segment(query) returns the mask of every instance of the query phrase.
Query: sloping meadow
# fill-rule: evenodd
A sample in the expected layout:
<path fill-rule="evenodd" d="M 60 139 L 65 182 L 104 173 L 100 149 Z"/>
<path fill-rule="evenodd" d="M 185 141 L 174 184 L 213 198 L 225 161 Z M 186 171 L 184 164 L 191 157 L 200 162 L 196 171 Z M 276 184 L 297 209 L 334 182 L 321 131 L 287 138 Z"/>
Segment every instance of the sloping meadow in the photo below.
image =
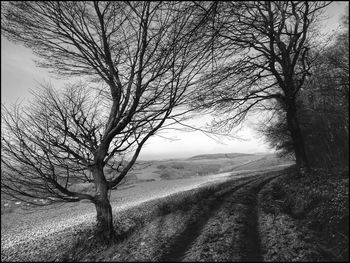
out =
<path fill-rule="evenodd" d="M 114 223 L 117 234 L 116 240 L 111 244 L 106 244 L 103 240 L 99 240 L 94 236 L 95 226 L 94 220 L 75 225 L 74 227 L 69 227 L 41 238 L 34 237 L 30 240 L 9 246 L 1 249 L 1 261 L 8 261 L 102 261 L 115 260 L 120 261 L 137 259 L 148 260 L 155 260 L 160 254 L 166 244 L 166 238 L 171 238 L 182 231 L 191 221 L 195 220 L 207 211 L 205 200 L 214 193 L 222 188 L 226 187 L 227 182 L 220 182 L 201 187 L 196 189 L 173 194 L 163 198 L 149 201 L 125 210 L 120 211 L 114 215 Z M 247 180 L 251 180 L 252 176 L 248 178 L 236 179 L 237 183 Z"/>

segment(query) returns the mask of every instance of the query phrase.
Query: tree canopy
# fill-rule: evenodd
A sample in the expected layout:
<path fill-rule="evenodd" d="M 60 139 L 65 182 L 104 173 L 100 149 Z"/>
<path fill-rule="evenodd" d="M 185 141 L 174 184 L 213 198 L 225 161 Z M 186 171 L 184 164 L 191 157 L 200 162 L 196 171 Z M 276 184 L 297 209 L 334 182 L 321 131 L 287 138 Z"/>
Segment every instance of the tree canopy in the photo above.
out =
<path fill-rule="evenodd" d="M 246 2 L 220 2 L 216 9 L 216 17 L 212 22 L 214 30 L 217 36 L 214 43 L 215 48 L 226 50 L 216 58 L 216 67 L 201 78 L 201 90 L 195 100 L 195 106 L 207 111 L 217 113 L 213 126 L 217 129 L 223 129 L 229 132 L 235 126 L 245 120 L 248 113 L 255 109 L 282 110 L 286 113 L 287 129 L 289 130 L 297 163 L 302 168 L 308 168 L 308 162 L 305 152 L 305 143 L 300 128 L 297 115 L 298 110 L 296 101 L 298 94 L 310 76 L 311 72 L 312 57 L 310 57 L 310 51 L 313 47 L 312 40 L 316 32 L 313 27 L 318 15 L 329 3 L 325 2 L 292 1 L 288 2 L 274 1 L 250 1 Z"/>
<path fill-rule="evenodd" d="M 190 98 L 190 88 L 195 84 L 198 74 L 207 67 L 210 62 L 209 56 L 210 41 L 202 37 L 206 18 L 210 13 L 210 9 L 200 10 L 194 2 L 80 2 L 55 1 L 21 2 L 6 2 L 3 7 L 2 32 L 9 40 L 20 43 L 32 49 L 39 58 L 37 64 L 62 77 L 77 76 L 85 77 L 86 82 L 80 85 L 76 84 L 60 93 L 52 89 L 44 89 L 36 93 L 35 99 L 28 108 L 3 109 L 2 164 L 7 169 L 3 171 L 1 183 L 4 191 L 18 198 L 22 196 L 48 198 L 52 201 L 76 201 L 87 199 L 94 203 L 97 210 L 98 220 L 107 237 L 113 233 L 111 210 L 108 198 L 108 191 L 119 184 L 134 164 L 145 142 L 163 126 L 165 121 L 180 118 L 185 112 L 172 110 L 187 103 Z M 95 192 L 90 194 L 77 193 L 69 189 L 69 183 L 77 180 L 87 182 L 93 181 L 95 185 Z M 112 176 L 106 176 L 105 171 L 106 166 L 114 168 Z"/>

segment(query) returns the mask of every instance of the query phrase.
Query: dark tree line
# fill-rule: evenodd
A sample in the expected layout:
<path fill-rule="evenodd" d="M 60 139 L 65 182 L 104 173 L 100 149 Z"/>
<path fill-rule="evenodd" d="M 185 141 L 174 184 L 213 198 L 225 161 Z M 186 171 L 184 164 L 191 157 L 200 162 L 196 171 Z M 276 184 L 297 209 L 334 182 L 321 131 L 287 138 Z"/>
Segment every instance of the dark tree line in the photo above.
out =
<path fill-rule="evenodd" d="M 297 164 L 302 171 L 307 171 L 309 167 L 304 136 L 301 130 L 298 105 L 298 96 L 311 75 L 311 66 L 313 62 L 311 56 L 312 40 L 316 33 L 312 28 L 321 10 L 327 6 L 330 2 L 288 1 L 243 1 L 241 2 L 219 2 L 215 9 L 216 15 L 212 22 L 212 29 L 216 35 L 213 45 L 216 50 L 225 49 L 224 55 L 216 57 L 214 70 L 208 72 L 202 79 L 202 84 L 196 106 L 217 113 L 217 120 L 214 126 L 219 129 L 230 129 L 245 119 L 247 114 L 256 108 L 281 111 L 285 114 L 286 125 Z"/>
<path fill-rule="evenodd" d="M 320 44 L 321 50 L 315 50 L 315 58 L 312 67 L 310 80 L 300 93 L 298 97 L 299 118 L 301 121 L 301 128 L 306 144 L 306 153 L 312 167 L 321 167 L 328 168 L 349 166 L 349 158 L 349 27 L 348 16 L 343 18 L 343 27 L 333 39 L 332 43 L 323 48 Z M 268 123 L 262 131 L 271 145 L 276 147 L 281 150 L 281 154 L 287 155 L 293 153 L 291 138 L 287 130 L 285 115 L 280 112 L 274 122 Z"/>

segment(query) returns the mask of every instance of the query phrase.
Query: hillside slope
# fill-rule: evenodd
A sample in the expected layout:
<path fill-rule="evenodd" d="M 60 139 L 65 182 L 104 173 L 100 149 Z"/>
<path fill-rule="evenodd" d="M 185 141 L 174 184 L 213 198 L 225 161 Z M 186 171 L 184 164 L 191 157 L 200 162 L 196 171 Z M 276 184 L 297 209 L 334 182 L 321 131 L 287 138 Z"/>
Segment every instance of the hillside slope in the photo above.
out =
<path fill-rule="evenodd" d="M 28 242 L 22 242 L 15 246 L 2 246 L 1 260 L 88 261 L 112 261 L 123 262 L 146 261 L 161 262 L 198 261 L 219 261 L 240 262 L 244 261 L 311 262 L 336 262 L 349 260 L 349 206 L 348 193 L 349 174 L 348 170 L 339 171 L 314 170 L 306 177 L 301 177 L 293 166 L 289 168 L 266 172 L 251 172 L 239 178 L 234 174 L 223 181 L 217 181 L 186 191 L 179 192 L 172 195 L 142 203 L 124 210 L 115 211 L 114 222 L 118 237 L 111 243 L 107 244 L 93 236 L 93 224 L 80 224 L 73 228 L 68 228 L 49 236 L 32 236 Z M 162 180 L 163 183 L 175 181 Z M 203 178 L 197 176 L 196 180 Z"/>
<path fill-rule="evenodd" d="M 290 165 L 294 163 L 291 161 L 278 158 L 275 154 L 254 154 L 232 153 L 219 153 L 217 154 L 210 154 L 198 155 L 185 159 L 175 159 L 162 161 L 140 162 L 136 165 L 131 174 L 135 175 L 140 180 L 154 180 L 186 178 L 196 176 L 201 176 L 211 174 L 237 171 L 256 170 L 262 170 L 281 165 Z"/>

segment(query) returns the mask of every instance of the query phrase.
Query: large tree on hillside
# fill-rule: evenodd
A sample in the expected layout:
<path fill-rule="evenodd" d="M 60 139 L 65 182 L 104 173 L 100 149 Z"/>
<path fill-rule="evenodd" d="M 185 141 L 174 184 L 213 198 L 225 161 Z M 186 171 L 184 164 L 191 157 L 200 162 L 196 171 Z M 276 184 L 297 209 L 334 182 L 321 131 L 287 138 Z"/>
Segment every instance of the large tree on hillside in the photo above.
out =
<path fill-rule="evenodd" d="M 281 109 L 286 113 L 287 127 L 291 137 L 297 164 L 300 168 L 308 169 L 309 165 L 305 151 L 305 144 L 300 128 L 296 98 L 310 74 L 310 62 L 309 51 L 312 47 L 313 25 L 321 9 L 330 4 L 326 2 L 290 1 L 241 1 L 239 2 L 219 2 L 215 10 L 217 15 L 211 20 L 212 29 L 216 34 L 213 45 L 216 50 L 225 49 L 225 55 L 216 57 L 216 66 L 213 70 L 209 70 L 206 77 L 202 78 L 201 89 L 197 97 L 195 106 L 217 113 L 217 118 L 213 126 L 219 129 L 226 129 L 231 130 L 233 126 L 244 120 L 247 114 L 256 108 Z"/>
<path fill-rule="evenodd" d="M 315 59 L 311 70 L 311 76 L 298 95 L 297 101 L 298 109 L 298 117 L 300 124 L 302 133 L 306 143 L 306 153 L 310 164 L 314 167 L 340 167 L 349 165 L 349 100 L 349 28 L 348 15 L 343 18 L 343 29 L 339 29 L 336 35 L 332 35 L 332 42 L 320 41 L 319 46 L 313 51 Z M 262 133 L 268 142 L 283 155 L 293 153 L 292 140 L 286 124 L 287 124 L 285 112 L 279 111 L 269 123 L 262 123 Z"/>
<path fill-rule="evenodd" d="M 103 237 L 110 239 L 113 235 L 112 212 L 108 193 L 120 183 L 134 164 L 142 147 L 150 136 L 154 135 L 167 120 L 179 117 L 181 113 L 172 109 L 183 105 L 189 98 L 189 88 L 194 84 L 196 77 L 210 62 L 207 58 L 208 43 L 202 37 L 201 26 L 208 12 L 189 2 L 76 2 L 56 1 L 16 2 L 2 4 L 2 34 L 12 41 L 23 44 L 31 49 L 39 58 L 37 64 L 61 76 L 78 76 L 86 78 L 88 84 L 74 85 L 61 92 L 46 88 L 37 93 L 34 100 L 28 106 L 11 109 L 4 108 L 2 112 L 2 168 L 1 191 L 29 202 L 35 198 L 44 198 L 51 202 L 75 202 L 86 199 L 96 206 L 98 227 Z M 90 194 L 74 191 L 68 186 L 75 182 L 94 182 L 95 192 Z M 107 165 L 114 168 L 111 177 L 105 174 Z"/>

